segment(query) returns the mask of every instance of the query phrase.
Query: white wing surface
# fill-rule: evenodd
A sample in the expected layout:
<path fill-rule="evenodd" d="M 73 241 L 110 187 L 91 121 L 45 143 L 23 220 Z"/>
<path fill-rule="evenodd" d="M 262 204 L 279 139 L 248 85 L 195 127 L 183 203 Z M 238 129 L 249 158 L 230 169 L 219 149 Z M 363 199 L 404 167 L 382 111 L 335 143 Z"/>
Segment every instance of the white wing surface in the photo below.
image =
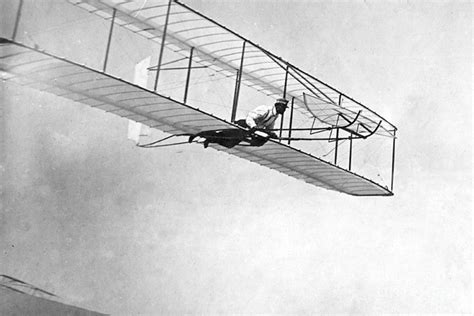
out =
<path fill-rule="evenodd" d="M 0 39 L 0 68 L 3 80 L 54 94 L 78 102 L 82 103 L 172 134 L 195 133 L 207 130 L 233 128 L 235 125 L 198 109 L 108 74 L 6 39 Z M 358 196 L 375 196 L 392 195 L 391 191 L 372 181 L 354 173 L 343 169 L 292 147 L 271 140 L 262 147 L 237 147 L 229 149 L 213 144 L 209 146 L 236 156 L 262 165 L 319 187 Z"/>

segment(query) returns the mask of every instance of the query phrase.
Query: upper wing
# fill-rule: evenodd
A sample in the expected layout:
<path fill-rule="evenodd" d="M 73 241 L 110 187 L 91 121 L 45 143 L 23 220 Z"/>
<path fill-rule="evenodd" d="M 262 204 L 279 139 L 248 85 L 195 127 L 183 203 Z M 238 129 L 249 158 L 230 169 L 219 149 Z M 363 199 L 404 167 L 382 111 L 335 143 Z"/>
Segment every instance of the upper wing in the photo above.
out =
<path fill-rule="evenodd" d="M 137 2 L 129 0 L 68 0 L 74 4 L 106 19 L 111 19 L 115 9 L 115 20 L 117 24 L 148 39 L 161 43 L 166 24 L 166 47 L 187 57 L 191 47 L 194 51 L 194 62 L 229 77 L 235 77 L 243 59 L 241 83 L 274 98 L 284 95 L 289 99 L 295 97 L 295 108 L 309 118 L 316 118 L 322 123 L 330 126 L 345 125 L 343 120 L 340 124 L 336 118 L 349 113 L 360 113 L 353 127 L 362 127 L 358 131 L 352 130 L 365 136 L 375 129 L 377 134 L 393 137 L 396 127 L 379 115 L 358 102 L 304 71 L 236 33 L 178 1 L 170 1 L 170 11 L 168 15 L 168 0 Z M 302 94 L 308 95 L 311 101 L 306 103 Z"/>
<path fill-rule="evenodd" d="M 70 99 L 144 124 L 171 133 L 196 133 L 204 130 L 234 127 L 234 125 L 219 118 L 177 101 L 110 75 L 6 39 L 0 39 L 0 68 L 4 80 L 13 82 Z M 233 149 L 226 149 L 217 145 L 210 145 L 214 148 L 260 164 L 320 187 L 353 195 L 393 195 L 388 189 L 366 178 L 338 167 L 294 148 L 271 140 L 263 147 L 237 147 Z"/>

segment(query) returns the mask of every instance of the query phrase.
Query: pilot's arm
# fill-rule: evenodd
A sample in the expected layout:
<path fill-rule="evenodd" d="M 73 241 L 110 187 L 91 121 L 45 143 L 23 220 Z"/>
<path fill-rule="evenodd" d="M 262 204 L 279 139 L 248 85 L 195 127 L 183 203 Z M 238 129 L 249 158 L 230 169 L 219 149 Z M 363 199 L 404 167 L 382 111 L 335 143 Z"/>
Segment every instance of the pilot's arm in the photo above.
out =
<path fill-rule="evenodd" d="M 249 112 L 246 118 L 246 124 L 247 124 L 249 128 L 253 129 L 257 127 L 258 123 L 267 115 L 268 110 L 266 106 L 260 106 L 255 109 Z"/>

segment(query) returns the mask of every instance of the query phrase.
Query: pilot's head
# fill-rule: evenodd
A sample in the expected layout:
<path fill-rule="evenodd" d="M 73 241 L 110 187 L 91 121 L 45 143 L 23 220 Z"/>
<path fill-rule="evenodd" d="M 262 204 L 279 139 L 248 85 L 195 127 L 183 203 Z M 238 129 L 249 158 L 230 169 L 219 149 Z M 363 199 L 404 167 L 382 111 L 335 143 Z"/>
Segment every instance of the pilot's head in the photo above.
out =
<path fill-rule="evenodd" d="M 283 98 L 280 98 L 276 100 L 275 104 L 276 112 L 279 114 L 283 114 L 285 111 L 287 107 L 288 100 L 287 100 Z"/>

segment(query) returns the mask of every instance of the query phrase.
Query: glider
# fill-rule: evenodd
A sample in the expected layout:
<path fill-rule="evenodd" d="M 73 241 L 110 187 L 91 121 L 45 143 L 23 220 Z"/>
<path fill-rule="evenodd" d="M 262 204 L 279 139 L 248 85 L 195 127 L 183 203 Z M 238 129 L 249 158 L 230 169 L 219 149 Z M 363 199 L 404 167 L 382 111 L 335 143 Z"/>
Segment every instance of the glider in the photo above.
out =
<path fill-rule="evenodd" d="M 178 1 L 148 1 L 139 3 L 131 0 L 67 0 L 72 4 L 110 22 L 103 65 L 98 69 L 19 42 L 16 38 L 16 31 L 21 19 L 18 13 L 12 38 L 0 38 L 0 69 L 3 80 L 12 82 L 43 91 L 97 108 L 173 135 L 188 137 L 190 143 L 202 137 L 205 146 L 254 162 L 319 187 L 357 196 L 392 196 L 395 152 L 396 127 L 386 119 L 350 97 L 224 26 Z M 109 59 L 114 27 L 119 26 L 133 36 L 141 36 L 159 47 L 157 64 L 148 68 L 154 77 L 153 88 L 144 87 L 113 75 L 109 70 Z M 274 130 L 277 137 L 264 132 L 250 133 L 236 123 L 243 89 L 249 88 L 272 100 L 282 96 L 290 101 L 289 117 L 282 117 L 279 128 Z M 351 166 L 353 142 L 370 140 L 375 137 L 382 137 L 393 141 L 391 168 L 391 188 L 385 186 L 352 171 Z M 193 76 L 200 71 L 233 81 L 232 103 L 226 108 L 231 119 L 195 106 L 189 100 L 189 91 L 193 86 Z M 303 150 L 294 145 L 297 141 L 322 142 L 333 147 L 334 161 L 328 161 L 307 150 Z M 183 73 L 182 96 L 168 96 L 159 88 L 166 83 L 166 72 L 171 70 Z M 337 161 L 341 142 L 350 143 L 349 168 L 342 168 Z"/>

